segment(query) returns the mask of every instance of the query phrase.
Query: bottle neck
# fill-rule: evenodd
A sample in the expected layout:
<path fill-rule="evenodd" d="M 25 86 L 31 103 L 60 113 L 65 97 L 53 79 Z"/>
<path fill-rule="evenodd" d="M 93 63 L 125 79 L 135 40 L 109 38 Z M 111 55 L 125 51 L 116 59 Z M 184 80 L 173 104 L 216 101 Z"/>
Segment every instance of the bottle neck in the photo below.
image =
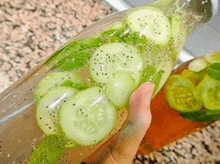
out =
<path fill-rule="evenodd" d="M 220 0 L 211 0 L 212 4 L 212 18 L 211 19 L 216 16 L 220 8 L 219 6 L 220 4 Z"/>
<path fill-rule="evenodd" d="M 217 14 L 219 6 L 219 0 L 181 0 L 181 6 L 185 8 L 187 8 L 191 10 L 197 14 L 197 15 L 201 15 L 202 17 L 201 23 L 207 23 L 209 21 Z"/>

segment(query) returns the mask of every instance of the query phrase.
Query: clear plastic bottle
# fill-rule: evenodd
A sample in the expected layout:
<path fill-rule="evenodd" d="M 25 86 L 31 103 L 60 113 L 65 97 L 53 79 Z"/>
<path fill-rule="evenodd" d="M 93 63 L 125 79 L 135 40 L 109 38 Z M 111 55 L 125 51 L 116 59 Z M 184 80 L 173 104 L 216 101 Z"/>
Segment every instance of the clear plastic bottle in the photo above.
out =
<path fill-rule="evenodd" d="M 154 83 L 156 87 L 154 95 L 156 95 L 167 79 L 171 72 L 178 57 L 179 53 L 188 37 L 198 25 L 208 22 L 216 12 L 217 1 L 203 1 L 198 3 L 196 0 L 189 1 L 175 0 L 159 0 L 146 6 L 135 8 L 114 14 L 94 24 L 87 28 L 79 34 L 70 42 L 65 45 L 7 89 L 0 96 L 0 141 L 1 151 L 0 158 L 2 163 L 9 163 L 28 162 L 29 157 L 33 154 L 31 150 L 38 151 L 35 147 L 38 147 L 41 140 L 46 138 L 52 134 L 59 137 L 68 138 L 68 144 L 64 143 L 64 148 L 62 149 L 50 140 L 48 145 L 43 144 L 43 148 L 50 149 L 49 155 L 53 156 L 54 150 L 62 154 L 59 163 L 80 163 L 120 129 L 127 117 L 128 113 L 126 109 L 129 97 L 134 90 L 144 82 L 150 81 Z M 77 123 L 73 123 L 75 133 L 73 134 L 66 125 L 73 120 L 68 121 L 68 110 L 63 109 L 69 109 L 69 105 L 61 104 L 61 102 L 71 103 L 70 101 L 78 103 L 78 106 L 72 109 L 76 113 L 70 116 L 75 117 Z M 39 163 L 44 162 L 53 163 L 46 153 L 32 157 L 30 163 Z M 89 135 L 94 133 L 92 127 L 104 137 L 97 140 L 94 136 L 94 144 L 85 142 L 87 138 L 91 138 Z M 109 125 L 108 130 L 101 126 L 101 122 L 96 122 L 99 118 L 104 119 L 103 125 Z M 50 102 L 53 98 L 55 101 L 45 106 L 45 110 L 39 107 L 44 102 Z M 53 109 L 55 120 L 52 118 L 51 113 L 45 113 L 46 108 Z M 100 115 L 94 121 L 88 120 L 83 116 L 95 117 Z M 54 108 L 59 105 L 58 114 L 54 112 Z M 111 113 L 111 117 L 104 112 L 108 110 Z M 48 123 L 45 117 L 49 119 L 50 126 L 46 127 Z M 53 74 L 62 73 L 62 75 L 58 77 Z M 61 94 L 60 98 L 55 97 L 59 94 Z M 95 113 L 91 113 L 90 110 L 95 110 Z M 82 130 L 87 128 L 86 133 Z M 72 97 L 68 97 L 69 92 Z M 44 126 L 39 120 L 43 121 Z M 75 103 L 71 104 L 75 107 Z M 103 113 L 102 109 L 106 109 Z M 58 120 L 58 124 L 54 122 Z M 38 161 L 35 161 L 37 156 Z"/>

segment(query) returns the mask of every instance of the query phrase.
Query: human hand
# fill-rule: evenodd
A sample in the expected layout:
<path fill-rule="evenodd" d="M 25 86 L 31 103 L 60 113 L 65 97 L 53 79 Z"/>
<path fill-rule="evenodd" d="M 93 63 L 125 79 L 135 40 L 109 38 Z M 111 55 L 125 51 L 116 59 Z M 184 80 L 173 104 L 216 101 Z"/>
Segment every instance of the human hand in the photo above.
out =
<path fill-rule="evenodd" d="M 129 106 L 129 115 L 128 119 L 117 136 L 118 137 L 115 137 L 113 141 L 98 154 L 93 162 L 95 164 L 128 164 L 132 162 L 140 144 L 140 143 L 149 127 L 151 122 L 151 116 L 150 107 L 151 97 L 153 93 L 154 88 L 154 84 L 150 83 L 144 83 L 133 93 L 130 99 Z"/>

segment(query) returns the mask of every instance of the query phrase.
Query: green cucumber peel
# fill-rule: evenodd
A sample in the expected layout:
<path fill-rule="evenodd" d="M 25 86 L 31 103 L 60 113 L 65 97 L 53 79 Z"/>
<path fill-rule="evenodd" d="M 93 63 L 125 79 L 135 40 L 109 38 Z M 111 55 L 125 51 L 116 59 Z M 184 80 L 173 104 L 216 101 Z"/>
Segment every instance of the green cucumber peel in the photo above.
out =
<path fill-rule="evenodd" d="M 193 111 L 195 112 L 190 112 L 180 113 L 180 116 L 188 120 L 199 122 L 211 122 L 217 120 L 219 117 L 220 119 L 220 111 Z"/>
<path fill-rule="evenodd" d="M 65 150 L 66 140 L 64 136 L 53 135 L 49 135 L 49 136 L 44 137 L 36 147 L 33 151 L 29 159 L 29 164 L 56 164 L 59 159 L 61 156 L 63 151 Z"/>
<path fill-rule="evenodd" d="M 213 64 L 212 64 L 207 68 L 207 72 L 209 76 L 219 81 L 220 81 L 220 63 L 215 63 Z"/>

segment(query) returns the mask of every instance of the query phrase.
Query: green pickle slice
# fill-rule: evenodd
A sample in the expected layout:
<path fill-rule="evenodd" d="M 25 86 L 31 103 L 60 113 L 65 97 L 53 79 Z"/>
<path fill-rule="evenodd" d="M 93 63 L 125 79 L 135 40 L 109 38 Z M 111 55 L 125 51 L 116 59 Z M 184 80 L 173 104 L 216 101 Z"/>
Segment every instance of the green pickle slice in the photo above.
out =
<path fill-rule="evenodd" d="M 200 110 L 202 106 L 201 102 L 198 97 L 194 84 L 187 79 L 180 75 L 172 75 L 168 80 L 165 87 L 166 100 L 167 100 L 169 105 L 176 110 L 182 112 L 187 112 L 196 111 Z"/>
<path fill-rule="evenodd" d="M 205 57 L 205 59 L 207 62 L 212 64 L 213 63 L 220 63 L 220 52 L 216 52 L 218 53 L 211 54 L 207 54 Z"/>
<path fill-rule="evenodd" d="M 209 110 L 220 110 L 220 81 L 216 80 L 215 79 L 210 77 L 211 76 L 206 75 L 199 85 L 198 88 L 198 90 L 201 96 L 202 101 L 206 109 L 207 108 Z"/>
<path fill-rule="evenodd" d="M 182 75 L 183 77 L 189 80 L 196 86 L 198 85 L 203 78 L 206 73 L 205 71 L 195 72 L 193 72 L 187 69 L 185 69 L 184 71 L 183 69 Z"/>

